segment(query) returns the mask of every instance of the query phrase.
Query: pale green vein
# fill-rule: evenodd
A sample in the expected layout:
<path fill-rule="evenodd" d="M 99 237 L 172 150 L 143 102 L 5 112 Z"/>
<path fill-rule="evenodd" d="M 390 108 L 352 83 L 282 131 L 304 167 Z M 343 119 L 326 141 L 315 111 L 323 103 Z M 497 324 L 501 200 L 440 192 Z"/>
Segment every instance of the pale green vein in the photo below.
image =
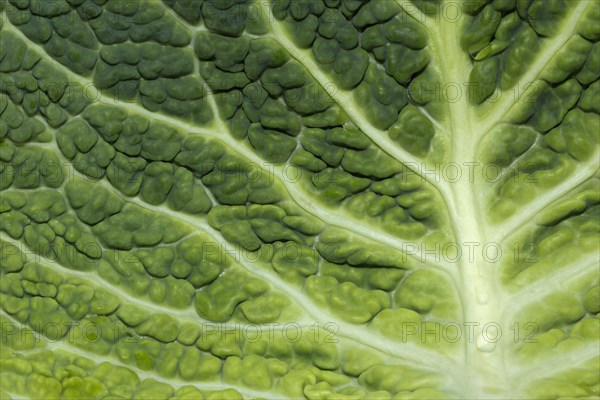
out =
<path fill-rule="evenodd" d="M 61 276 L 72 278 L 79 278 L 91 282 L 91 286 L 100 288 L 110 293 L 114 296 L 122 300 L 121 304 L 130 303 L 148 311 L 152 314 L 159 313 L 175 316 L 179 319 L 196 323 L 211 323 L 211 321 L 202 319 L 195 311 L 192 307 L 185 309 L 178 309 L 153 303 L 143 301 L 128 293 L 117 286 L 110 284 L 93 272 L 78 271 L 64 267 L 55 260 L 49 259 L 40 254 L 36 254 L 40 261 L 34 260 L 44 268 L 53 269 L 60 272 Z M 0 239 L 15 246 L 18 249 L 26 248 L 30 254 L 32 249 L 0 232 Z M 32 262 L 31 258 L 25 254 L 26 258 Z"/>
<path fill-rule="evenodd" d="M 510 372 L 513 380 L 518 383 L 516 390 L 522 389 L 525 385 L 530 385 L 541 379 L 554 377 L 560 379 L 562 373 L 580 367 L 584 364 L 600 356 L 600 342 L 592 342 L 581 346 L 576 350 L 564 353 L 562 352 L 549 352 L 550 357 L 543 358 L 538 361 L 531 364 L 515 368 Z"/>
<path fill-rule="evenodd" d="M 8 397 L 5 399 L 2 400 L 35 400 L 20 394 L 17 394 L 0 389 L 0 394 L 6 394 Z"/>
<path fill-rule="evenodd" d="M 415 3 L 408 0 L 393 0 L 398 4 L 402 10 L 416 21 L 420 23 L 428 29 L 430 33 L 436 29 L 435 25 L 432 24 L 432 19 L 420 10 L 415 4 Z M 416 0 L 416 2 L 426 6 L 427 4 L 422 2 L 421 0 Z"/>
<path fill-rule="evenodd" d="M 403 343 L 400 347 L 397 342 L 389 339 L 379 334 L 370 331 L 366 325 L 355 325 L 340 321 L 333 315 L 315 304 L 313 300 L 290 284 L 284 281 L 278 276 L 264 267 L 247 261 L 237 248 L 229 246 L 227 251 L 239 265 L 250 273 L 270 283 L 273 288 L 282 292 L 289 297 L 311 317 L 313 321 L 323 324 L 334 322 L 340 327 L 338 335 L 363 346 L 369 347 L 391 356 L 424 368 L 434 368 L 445 364 L 450 361 L 444 356 L 436 352 L 408 343 Z M 218 243 L 229 244 L 221 233 L 210 226 L 204 217 L 199 217 L 181 213 L 164 207 L 155 206 L 145 203 L 137 197 L 127 197 L 116 190 L 107 182 L 105 177 L 95 182 L 110 190 L 127 203 L 134 204 L 155 214 L 164 215 L 200 230 L 212 237 Z M 88 178 L 78 173 L 57 149 L 59 156 L 63 158 L 66 165 L 73 169 L 73 174 L 84 179 Z"/>
<path fill-rule="evenodd" d="M 437 353 L 408 343 L 398 347 L 398 343 L 373 332 L 365 326 L 355 325 L 340 321 L 334 316 L 316 305 L 313 300 L 293 286 L 262 266 L 249 263 L 239 252 L 235 247 L 231 246 L 226 249 L 232 255 L 239 265 L 253 275 L 258 277 L 269 283 L 272 287 L 284 293 L 303 309 L 315 321 L 323 324 L 334 322 L 340 327 L 338 335 L 368 347 L 374 348 L 391 356 L 410 361 L 420 365 L 427 366 L 445 365 L 449 360 Z M 156 214 L 165 215 L 194 227 L 208 234 L 218 243 L 224 244 L 228 243 L 221 233 L 210 226 L 204 218 L 183 214 L 166 208 L 154 206 L 143 202 L 136 197 L 121 197 L 126 201 L 151 211 Z"/>
<path fill-rule="evenodd" d="M 538 195 L 534 200 L 522 206 L 519 211 L 494 229 L 496 235 L 495 242 L 502 243 L 529 223 L 532 223 L 533 218 L 556 201 L 567 194 L 580 185 L 591 178 L 598 172 L 600 165 L 600 152 L 596 151 L 594 155 L 590 157 L 590 161 L 578 166 L 577 170 L 568 178 L 542 194 Z"/>
<path fill-rule="evenodd" d="M 208 391 L 219 391 L 229 389 L 235 390 L 242 394 L 245 398 L 261 398 L 277 400 L 289 398 L 274 392 L 269 392 L 259 391 L 223 382 L 222 379 L 205 381 L 186 381 L 164 377 L 152 372 L 146 371 L 122 362 L 113 358 L 100 355 L 87 351 L 79 347 L 69 346 L 61 342 L 49 341 L 43 339 L 46 347 L 33 350 L 16 350 L 15 353 L 26 355 L 40 353 L 47 351 L 61 351 L 76 357 L 83 357 L 89 360 L 92 360 L 98 365 L 105 363 L 120 367 L 125 368 L 133 372 L 142 380 L 152 380 L 166 384 L 176 389 L 187 386 L 193 386 L 201 390 Z M 6 313 L 0 310 L 0 314 L 22 329 L 26 326 L 16 320 Z"/>
<path fill-rule="evenodd" d="M 510 322 L 513 317 L 526 305 L 540 301 L 546 296 L 563 288 L 570 283 L 579 279 L 588 279 L 590 283 L 597 279 L 600 265 L 600 254 L 596 253 L 579 259 L 573 264 L 563 266 L 558 270 L 548 273 L 516 292 L 505 296 L 504 303 L 509 304 L 518 304 L 519 308 L 508 308 L 504 310 L 507 316 L 503 319 Z"/>
<path fill-rule="evenodd" d="M 145 116 L 150 120 L 160 121 L 177 129 L 214 138 L 218 140 L 257 167 L 268 173 L 274 171 L 278 181 L 287 191 L 290 199 L 303 209 L 325 222 L 331 226 L 336 226 L 403 252 L 407 249 L 407 244 L 400 239 L 384 232 L 376 231 L 371 227 L 348 215 L 336 215 L 337 209 L 321 205 L 317 207 L 314 200 L 306 195 L 295 183 L 285 179 L 285 165 L 270 165 L 256 155 L 248 145 L 236 141 L 223 130 L 223 123 L 217 118 L 216 123 L 218 127 L 209 128 L 197 127 L 169 116 L 149 111 L 135 103 L 124 103 L 103 94 L 97 102 L 116 107 L 121 107 L 125 109 Z M 89 87 L 93 83 L 75 74 L 50 57 L 43 57 L 84 87 Z M 31 41 L 16 28 L 5 28 L 10 25 L 6 23 L 3 29 L 9 29 L 17 35 L 39 54 L 45 55 L 44 49 Z M 417 250 L 412 254 L 406 255 L 410 258 L 418 260 L 428 259 Z M 441 267 L 452 273 L 452 266 L 442 263 Z"/>
<path fill-rule="evenodd" d="M 401 163 L 409 167 L 416 165 L 422 165 L 423 161 L 396 145 L 389 137 L 387 131 L 378 129 L 371 125 L 365 118 L 361 109 L 354 99 L 352 92 L 336 88 L 336 93 L 330 94 L 340 108 L 345 111 L 348 117 L 354 123 L 384 152 Z M 278 21 L 271 17 L 270 25 L 272 33 L 270 37 L 276 41 L 296 60 L 303 65 L 316 82 L 325 89 L 332 79 L 328 77 L 315 62 L 310 52 L 299 48 L 289 39 Z M 433 186 L 437 188 L 443 180 L 434 172 L 435 179 L 429 179 L 426 175 L 424 178 Z M 264 7 L 266 15 L 271 15 L 267 4 L 258 2 L 258 7 Z"/>
<path fill-rule="evenodd" d="M 577 31 L 579 22 L 586 11 L 591 4 L 597 4 L 592 0 L 582 0 L 573 10 L 571 14 L 565 21 L 559 34 L 554 37 L 539 40 L 547 44 L 543 50 L 536 55 L 535 60 L 532 64 L 528 66 L 521 77 L 513 87 L 521 91 L 526 84 L 534 83 L 538 78 L 540 74 L 558 52 Z M 479 138 L 482 137 L 501 121 L 507 114 L 520 100 L 516 99 L 505 92 L 505 96 L 498 102 L 488 103 L 484 103 L 484 109 L 480 116 L 474 129 L 479 133 Z"/>

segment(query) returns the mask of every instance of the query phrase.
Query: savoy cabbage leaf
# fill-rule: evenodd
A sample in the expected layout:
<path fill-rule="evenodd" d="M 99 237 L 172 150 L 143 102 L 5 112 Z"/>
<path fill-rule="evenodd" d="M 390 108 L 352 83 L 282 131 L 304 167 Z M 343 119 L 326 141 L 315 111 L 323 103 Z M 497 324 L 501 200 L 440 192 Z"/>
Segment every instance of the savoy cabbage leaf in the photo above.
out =
<path fill-rule="evenodd" d="M 599 265 L 600 261 L 600 3 L 594 0 L 204 0 L 3 0 L 0 4 L 0 398 L 5 399 L 435 399 L 599 398 L 600 313 Z"/>

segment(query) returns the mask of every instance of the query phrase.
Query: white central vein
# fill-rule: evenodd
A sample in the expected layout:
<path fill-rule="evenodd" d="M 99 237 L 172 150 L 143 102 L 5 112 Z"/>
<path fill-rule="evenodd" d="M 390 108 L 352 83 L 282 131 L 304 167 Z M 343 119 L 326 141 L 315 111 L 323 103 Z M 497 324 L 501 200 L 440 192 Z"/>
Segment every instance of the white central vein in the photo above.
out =
<path fill-rule="evenodd" d="M 494 321 L 495 312 L 499 307 L 496 287 L 490 265 L 481 256 L 481 251 L 474 251 L 472 255 L 463 254 L 460 261 L 461 284 L 459 290 L 462 295 L 463 315 L 465 322 L 479 324 L 474 330 L 475 344 L 465 340 L 464 356 L 462 368 L 464 372 L 459 393 L 466 398 L 474 398 L 481 399 L 490 397 L 489 390 L 502 391 L 506 385 L 502 349 L 498 346 L 490 351 L 481 351 L 479 346 L 482 336 L 481 325 Z M 432 31 L 432 53 L 441 72 L 442 82 L 468 83 L 468 75 L 472 67 L 470 58 L 462 49 L 460 43 L 462 24 L 442 18 L 439 31 Z M 461 179 L 449 185 L 452 198 L 450 213 L 457 241 L 462 244 L 469 243 L 480 247 L 488 242 L 481 225 L 482 210 L 475 194 L 476 189 L 473 183 L 466 179 Z M 460 97 L 457 101 L 447 103 L 452 143 L 452 161 L 459 165 L 476 160 L 476 146 L 478 131 L 472 124 L 472 110 L 465 95 Z"/>

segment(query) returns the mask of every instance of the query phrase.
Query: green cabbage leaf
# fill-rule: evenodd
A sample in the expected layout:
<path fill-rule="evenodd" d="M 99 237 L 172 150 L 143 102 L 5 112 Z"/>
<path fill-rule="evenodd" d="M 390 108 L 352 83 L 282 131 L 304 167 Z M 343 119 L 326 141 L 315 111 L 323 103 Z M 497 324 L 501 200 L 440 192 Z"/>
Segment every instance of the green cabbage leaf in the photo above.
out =
<path fill-rule="evenodd" d="M 600 391 L 600 3 L 594 0 L 161 0 L 1 0 L 0 5 L 0 399 L 348 399 L 599 399 Z"/>

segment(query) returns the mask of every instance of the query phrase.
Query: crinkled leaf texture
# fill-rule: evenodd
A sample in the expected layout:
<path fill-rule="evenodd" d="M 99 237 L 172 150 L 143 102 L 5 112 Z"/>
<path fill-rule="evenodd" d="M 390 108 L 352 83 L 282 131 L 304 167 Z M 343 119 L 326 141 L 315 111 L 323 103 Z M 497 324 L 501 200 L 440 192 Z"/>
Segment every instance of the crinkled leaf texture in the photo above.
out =
<path fill-rule="evenodd" d="M 599 398 L 599 267 L 600 3 L 594 0 L 369 0 L 139 0 L 3 0 L 0 37 L 0 293 L 1 355 L 1 399 L 435 399 Z"/>

